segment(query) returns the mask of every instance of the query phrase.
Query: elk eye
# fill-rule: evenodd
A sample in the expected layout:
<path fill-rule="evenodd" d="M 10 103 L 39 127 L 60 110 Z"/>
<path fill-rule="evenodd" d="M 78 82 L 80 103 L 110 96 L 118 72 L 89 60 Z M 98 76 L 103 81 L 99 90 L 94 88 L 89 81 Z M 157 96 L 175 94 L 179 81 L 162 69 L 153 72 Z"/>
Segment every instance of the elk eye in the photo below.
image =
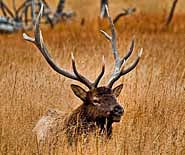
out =
<path fill-rule="evenodd" d="M 94 98 L 93 101 L 93 103 L 96 107 L 96 105 L 100 105 L 99 99 L 98 98 Z"/>
<path fill-rule="evenodd" d="M 93 104 L 96 105 L 100 105 L 100 101 L 98 97 L 94 97 L 93 100 Z"/>
<path fill-rule="evenodd" d="M 100 103 L 96 102 L 93 102 L 93 105 L 96 106 L 100 106 Z"/>
<path fill-rule="evenodd" d="M 93 102 L 95 103 L 99 103 L 99 100 L 98 99 L 94 99 Z"/>

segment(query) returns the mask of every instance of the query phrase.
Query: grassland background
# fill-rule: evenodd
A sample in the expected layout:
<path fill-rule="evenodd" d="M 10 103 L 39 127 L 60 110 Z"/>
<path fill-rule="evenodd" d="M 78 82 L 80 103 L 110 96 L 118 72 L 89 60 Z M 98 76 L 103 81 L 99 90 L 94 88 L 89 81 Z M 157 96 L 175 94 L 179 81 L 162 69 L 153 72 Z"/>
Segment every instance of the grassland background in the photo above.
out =
<path fill-rule="evenodd" d="M 127 51 L 131 38 L 135 37 L 136 45 L 135 51 L 131 59 L 133 60 L 136 55 L 139 48 L 144 47 L 144 52 L 142 58 L 136 69 L 121 79 L 118 83 L 124 82 L 124 88 L 118 99 L 125 109 L 125 114 L 121 122 L 114 125 L 113 134 L 113 138 L 107 143 L 92 138 L 92 141 L 84 147 L 79 144 L 74 148 L 67 148 L 66 142 L 56 150 L 56 154 L 106 154 L 111 155 L 126 154 L 130 155 L 139 154 L 147 154 L 185 155 L 185 13 L 185 2 L 180 0 L 177 6 L 176 15 L 172 23 L 169 28 L 165 28 L 164 24 L 170 5 L 171 0 L 164 0 L 161 4 L 160 0 L 151 1 L 145 0 L 115 0 L 110 2 L 110 10 L 113 17 L 123 8 L 130 7 L 136 7 L 138 11 L 133 15 L 120 20 L 116 25 L 118 36 L 118 46 L 120 54 L 123 55 Z M 70 88 L 70 83 L 76 83 L 61 76 L 54 72 L 47 64 L 39 52 L 31 44 L 24 41 L 22 37 L 22 32 L 9 35 L 0 35 L 0 154 L 39 154 L 35 138 L 31 131 L 39 118 L 50 108 L 57 108 L 65 112 L 69 112 L 82 103 L 73 94 Z M 110 75 L 110 71 L 113 66 L 113 60 L 110 43 L 99 34 L 99 29 L 103 29 L 108 31 L 108 23 L 99 21 L 98 17 L 99 11 L 99 1 L 85 0 L 68 0 L 66 10 L 74 9 L 77 13 L 77 17 L 73 21 L 63 24 L 57 25 L 54 29 L 44 26 L 43 31 L 44 38 L 52 55 L 58 63 L 65 68 L 71 69 L 70 54 L 73 51 L 78 64 L 78 68 L 83 74 L 88 76 L 90 79 L 94 79 L 100 70 L 101 59 L 104 54 L 106 62 L 106 74 L 101 84 L 105 84 Z M 85 18 L 85 23 L 82 27 L 80 24 L 81 18 Z M 49 3 L 54 7 L 56 4 L 56 0 Z M 43 154 L 47 154 L 47 148 Z M 12 1 L 7 1 L 10 5 Z"/>

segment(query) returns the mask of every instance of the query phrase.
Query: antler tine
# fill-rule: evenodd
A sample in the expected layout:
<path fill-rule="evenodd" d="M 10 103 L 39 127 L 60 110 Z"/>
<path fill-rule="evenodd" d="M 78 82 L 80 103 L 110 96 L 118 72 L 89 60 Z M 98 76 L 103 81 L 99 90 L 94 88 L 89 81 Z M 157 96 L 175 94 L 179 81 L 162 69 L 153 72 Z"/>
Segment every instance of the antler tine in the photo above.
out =
<path fill-rule="evenodd" d="M 100 81 L 103 76 L 105 71 L 105 67 L 104 56 L 103 57 L 102 62 L 103 60 L 102 69 L 100 73 L 94 83 L 91 82 L 78 72 L 76 66 L 75 59 L 73 53 L 71 53 L 72 60 L 72 64 L 73 70 L 75 74 L 79 79 L 81 82 L 87 85 L 89 89 L 94 88 L 96 88 L 98 85 Z"/>
<path fill-rule="evenodd" d="M 121 76 L 126 74 L 136 67 L 140 59 L 143 52 L 143 48 L 141 48 L 139 53 L 138 56 L 134 61 L 128 68 L 124 69 L 121 70 Z"/>
<path fill-rule="evenodd" d="M 111 41 L 112 47 L 112 52 L 114 56 L 115 62 L 115 64 L 113 73 L 110 78 L 108 82 L 108 87 L 112 87 L 115 81 L 116 81 L 122 76 L 126 74 L 135 68 L 138 63 L 142 53 L 143 49 L 141 49 L 141 50 L 138 57 L 133 63 L 132 65 L 124 70 L 124 65 L 127 59 L 129 58 L 133 51 L 134 47 L 134 38 L 131 42 L 130 48 L 129 49 L 126 55 L 121 59 L 120 59 L 118 51 L 116 45 L 116 33 L 113 21 L 109 14 L 108 8 L 109 7 L 105 6 L 107 13 L 111 29 L 112 35 L 112 37 L 108 34 L 105 32 L 101 30 L 100 32 L 110 41 Z"/>
<path fill-rule="evenodd" d="M 133 38 L 133 40 L 131 42 L 130 47 L 127 53 L 122 59 L 121 61 L 123 65 L 123 62 L 127 60 L 131 55 L 133 51 L 135 43 Z"/>
<path fill-rule="evenodd" d="M 112 40 L 112 37 L 104 31 L 102 30 L 99 31 L 110 41 Z"/>
<path fill-rule="evenodd" d="M 77 71 L 76 65 L 73 53 L 71 53 L 72 61 L 72 65 L 74 73 L 77 77 L 81 83 L 83 83 L 90 89 L 91 89 L 93 84 L 87 79 L 83 76 Z"/>
<path fill-rule="evenodd" d="M 93 83 L 87 79 L 78 72 L 76 68 L 75 60 L 73 54 L 72 55 L 72 63 L 73 71 L 74 73 L 69 72 L 62 68 L 57 65 L 52 58 L 49 53 L 47 48 L 44 43 L 42 35 L 40 28 L 40 22 L 43 10 L 43 3 L 40 10 L 40 11 L 36 19 L 35 23 L 35 27 L 34 34 L 35 38 L 30 37 L 26 34 L 24 33 L 23 35 L 24 39 L 32 43 L 34 43 L 46 60 L 51 67 L 53 69 L 58 73 L 64 76 L 69 78 L 80 82 L 87 86 L 89 89 L 93 88 L 98 85 L 98 84 L 100 80 L 103 75 L 104 71 L 104 66 L 102 70 L 102 71 L 95 82 L 96 83 Z"/>
<path fill-rule="evenodd" d="M 113 85 L 115 81 L 116 81 L 122 76 L 128 73 L 136 67 L 140 59 L 143 52 L 143 48 L 142 47 L 138 55 L 138 56 L 130 66 L 125 69 L 124 70 L 124 65 L 122 67 L 121 72 L 118 72 L 120 73 L 116 76 L 112 77 L 112 78 L 108 84 L 108 88 L 109 86 L 111 88 Z M 124 59 L 123 60 L 125 61 L 122 63 L 125 64 L 126 60 Z"/>
<path fill-rule="evenodd" d="M 94 85 L 95 89 L 97 87 L 99 83 L 105 72 L 105 60 L 103 55 L 102 60 L 102 69 L 100 73 L 95 81 L 93 85 Z"/>

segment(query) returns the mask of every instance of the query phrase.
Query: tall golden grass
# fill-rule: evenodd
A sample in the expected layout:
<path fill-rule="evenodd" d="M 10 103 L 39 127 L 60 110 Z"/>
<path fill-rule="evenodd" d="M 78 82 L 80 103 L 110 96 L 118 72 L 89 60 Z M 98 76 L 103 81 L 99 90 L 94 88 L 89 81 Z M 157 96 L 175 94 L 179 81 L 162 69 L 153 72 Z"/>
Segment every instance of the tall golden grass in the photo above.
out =
<path fill-rule="evenodd" d="M 68 147 L 66 140 L 52 152 L 48 147 L 41 151 L 38 147 L 35 136 L 32 133 L 32 129 L 40 117 L 50 108 L 56 108 L 66 112 L 70 112 L 82 103 L 73 94 L 70 89 L 70 85 L 73 81 L 63 77 L 52 71 L 38 51 L 29 43 L 23 40 L 22 33 L 7 35 L 0 35 L 0 154 L 49 154 L 82 154 L 117 155 L 127 154 L 131 155 L 138 154 L 168 154 L 185 155 L 185 34 L 185 15 L 181 14 L 176 15 L 170 28 L 164 28 L 164 14 L 151 14 L 139 13 L 121 20 L 116 25 L 118 36 L 118 47 L 121 55 L 125 55 L 132 37 L 134 36 L 136 41 L 136 47 L 132 59 L 136 56 L 137 52 L 140 47 L 144 47 L 144 52 L 141 60 L 136 69 L 121 79 L 118 83 L 124 82 L 124 89 L 118 99 L 125 109 L 125 113 L 121 122 L 114 124 L 113 137 L 109 142 L 104 141 L 100 138 L 92 136 L 90 142 L 82 146 L 80 140 L 77 146 Z M 105 84 L 111 73 L 110 71 L 113 66 L 113 58 L 110 44 L 98 31 L 102 28 L 108 31 L 108 22 L 100 22 L 95 16 L 91 19 L 85 19 L 85 23 L 82 27 L 78 20 L 67 23 L 57 25 L 54 29 L 44 28 L 43 31 L 44 38 L 53 57 L 64 68 L 71 69 L 71 60 L 70 55 L 73 51 L 78 64 L 78 69 L 85 75 L 92 79 L 99 73 L 102 55 L 105 55 L 106 65 L 106 74 L 101 84 Z M 95 5 L 91 8 L 95 9 Z"/>

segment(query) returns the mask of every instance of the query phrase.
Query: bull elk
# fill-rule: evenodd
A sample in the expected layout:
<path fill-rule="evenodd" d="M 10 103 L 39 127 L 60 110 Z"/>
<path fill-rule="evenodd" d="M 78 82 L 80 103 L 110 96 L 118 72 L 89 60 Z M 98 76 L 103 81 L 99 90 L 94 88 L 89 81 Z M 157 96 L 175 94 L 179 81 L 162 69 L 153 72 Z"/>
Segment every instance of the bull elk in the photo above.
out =
<path fill-rule="evenodd" d="M 65 131 L 66 136 L 70 144 L 76 140 L 80 135 L 87 135 L 88 133 L 98 131 L 101 135 L 105 135 L 106 137 L 110 137 L 112 133 L 112 124 L 115 122 L 120 122 L 122 116 L 124 112 L 123 108 L 116 99 L 119 95 L 123 87 L 123 83 L 112 89 L 114 83 L 121 77 L 134 69 L 138 63 L 142 54 L 142 48 L 139 53 L 138 56 L 130 66 L 125 68 L 124 66 L 125 62 L 129 57 L 132 53 L 134 48 L 134 40 L 132 40 L 129 50 L 126 55 L 122 58 L 120 58 L 116 45 L 116 34 L 114 25 L 112 19 L 109 14 L 107 5 L 106 9 L 111 28 L 112 36 L 101 30 L 100 32 L 111 42 L 112 46 L 112 51 L 114 56 L 115 62 L 114 70 L 106 86 L 98 86 L 99 83 L 105 72 L 105 68 L 104 57 L 103 60 L 102 67 L 101 71 L 94 82 L 91 81 L 82 75 L 78 72 L 73 54 L 72 55 L 72 66 L 73 72 L 69 72 L 58 65 L 54 61 L 50 55 L 48 50 L 43 40 L 39 25 L 41 18 L 43 10 L 43 6 L 42 6 L 35 23 L 34 38 L 30 37 L 24 33 L 23 35 L 24 39 L 36 45 L 36 46 L 52 69 L 58 73 L 70 79 L 78 81 L 86 86 L 89 90 L 87 91 L 79 86 L 72 84 L 71 86 L 72 90 L 77 97 L 81 99 L 83 103 L 79 107 L 74 110 L 67 116 L 63 116 L 61 111 L 57 110 L 50 110 L 40 119 L 36 125 L 33 130 L 35 133 L 39 142 L 44 142 L 48 139 L 52 139 L 54 136 L 57 140 L 58 135 L 63 131 Z"/>

